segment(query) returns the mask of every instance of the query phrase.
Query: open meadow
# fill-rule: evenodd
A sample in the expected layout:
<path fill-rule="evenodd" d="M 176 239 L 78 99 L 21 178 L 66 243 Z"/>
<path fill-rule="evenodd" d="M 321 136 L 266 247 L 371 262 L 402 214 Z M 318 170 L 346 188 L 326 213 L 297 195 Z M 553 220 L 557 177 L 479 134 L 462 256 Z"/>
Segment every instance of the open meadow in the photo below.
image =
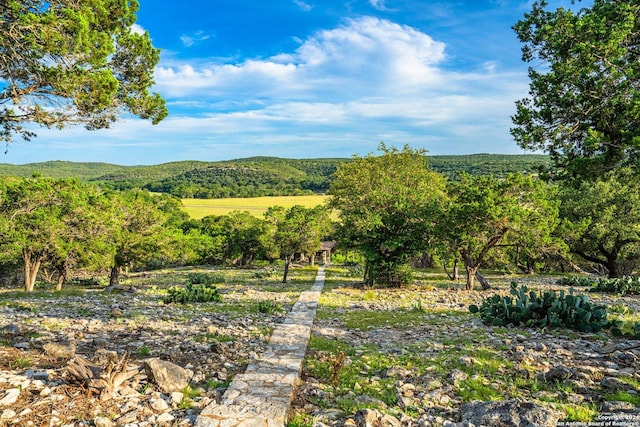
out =
<path fill-rule="evenodd" d="M 245 198 L 194 199 L 182 199 L 183 207 L 192 219 L 200 219 L 209 215 L 226 215 L 235 210 L 244 211 L 248 211 L 253 215 L 261 218 L 268 208 L 277 205 L 287 208 L 296 205 L 301 205 L 309 208 L 323 204 L 328 200 L 329 196 L 323 195 L 306 195 L 302 196 L 276 196 Z"/>

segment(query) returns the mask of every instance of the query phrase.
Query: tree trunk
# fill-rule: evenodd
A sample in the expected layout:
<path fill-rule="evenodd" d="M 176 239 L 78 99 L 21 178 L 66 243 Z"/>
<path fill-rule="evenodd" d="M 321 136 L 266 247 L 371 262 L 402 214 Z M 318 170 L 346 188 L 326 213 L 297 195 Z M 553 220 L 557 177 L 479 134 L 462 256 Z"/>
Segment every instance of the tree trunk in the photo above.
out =
<path fill-rule="evenodd" d="M 315 264 L 315 253 L 314 253 L 312 254 L 311 254 L 309 258 L 310 258 L 310 262 L 309 260 L 310 266 L 314 266 Z"/>
<path fill-rule="evenodd" d="M 114 265 L 111 270 L 110 275 L 109 287 L 110 286 L 118 286 L 119 284 L 119 278 L 122 271 L 122 267 L 118 265 Z"/>
<path fill-rule="evenodd" d="M 38 272 L 42 261 L 40 256 L 34 255 L 31 251 L 24 249 L 22 255 L 23 253 L 24 271 L 24 287 L 26 292 L 33 292 Z"/>
<path fill-rule="evenodd" d="M 605 266 L 607 268 L 608 272 L 608 278 L 617 278 L 621 277 L 620 269 L 619 267 L 618 258 L 616 257 L 609 257 L 611 258 L 607 258 L 607 262 Z"/>
<path fill-rule="evenodd" d="M 65 283 L 66 278 L 64 274 L 60 274 L 57 280 L 56 287 L 56 291 L 61 291 L 63 287 L 64 281 Z"/>
<path fill-rule="evenodd" d="M 472 265 L 470 266 L 465 266 L 466 268 L 466 284 L 465 286 L 466 290 L 473 290 L 478 271 L 478 267 Z"/>
<path fill-rule="evenodd" d="M 288 279 L 289 268 L 294 256 L 294 254 L 290 254 L 292 255 L 287 256 L 285 260 L 284 272 L 282 282 L 284 284 L 286 284 Z"/>
<path fill-rule="evenodd" d="M 477 270 L 476 269 L 475 277 L 481 284 L 481 285 L 484 291 L 485 290 L 491 289 L 491 287 L 487 279 Z"/>
<path fill-rule="evenodd" d="M 449 278 L 449 279 L 453 281 L 457 281 L 459 276 L 458 265 L 459 260 L 457 258 L 454 260 L 454 264 L 452 273 L 449 273 L 447 269 L 446 262 L 447 261 L 443 262 L 443 267 L 445 272 Z"/>

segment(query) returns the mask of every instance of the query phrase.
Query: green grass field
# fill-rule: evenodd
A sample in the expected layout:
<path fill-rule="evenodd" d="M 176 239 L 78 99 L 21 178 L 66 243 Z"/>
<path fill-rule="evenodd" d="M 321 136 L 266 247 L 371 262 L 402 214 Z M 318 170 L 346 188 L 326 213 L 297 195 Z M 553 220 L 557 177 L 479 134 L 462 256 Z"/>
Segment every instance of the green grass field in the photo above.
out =
<path fill-rule="evenodd" d="M 189 214 L 191 218 L 200 219 L 209 215 L 225 215 L 235 210 L 244 211 L 249 211 L 252 215 L 262 218 L 264 212 L 270 207 L 278 205 L 287 208 L 296 205 L 301 205 L 307 207 L 313 207 L 323 204 L 328 200 L 328 196 L 320 195 L 307 195 L 303 196 L 280 196 L 248 198 L 195 199 L 182 199 L 185 211 Z"/>

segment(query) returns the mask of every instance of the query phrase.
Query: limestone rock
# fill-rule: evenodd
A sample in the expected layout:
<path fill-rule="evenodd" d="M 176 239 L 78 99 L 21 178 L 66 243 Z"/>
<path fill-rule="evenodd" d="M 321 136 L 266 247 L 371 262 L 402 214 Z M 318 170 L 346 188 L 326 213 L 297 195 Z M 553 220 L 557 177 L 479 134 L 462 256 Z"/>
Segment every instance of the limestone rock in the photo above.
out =
<path fill-rule="evenodd" d="M 563 366 L 556 366 L 544 373 L 539 374 L 537 377 L 539 380 L 547 382 L 563 381 L 567 380 L 571 378 L 575 375 L 575 370 L 573 370 Z"/>
<path fill-rule="evenodd" d="M 383 415 L 380 411 L 373 409 L 362 409 L 357 412 L 354 418 L 357 427 L 401 427 L 401 422 L 394 417 L 390 415 Z"/>
<path fill-rule="evenodd" d="M 169 393 L 182 390 L 189 385 L 190 379 L 188 371 L 181 367 L 170 362 L 162 360 L 158 358 L 146 359 L 144 365 L 146 373 L 150 380 L 159 386 L 162 391 Z"/>
<path fill-rule="evenodd" d="M 43 346 L 44 351 L 49 355 L 55 358 L 62 359 L 70 359 L 74 357 L 76 353 L 76 344 L 73 340 L 68 342 L 52 342 L 48 343 Z"/>
<path fill-rule="evenodd" d="M 552 427 L 556 426 L 558 421 L 564 414 L 536 404 L 531 402 L 527 402 L 518 400 L 510 400 L 501 402 L 483 402 L 477 401 L 465 404 L 460 407 L 460 411 L 463 425 L 484 425 L 496 427 Z"/>
<path fill-rule="evenodd" d="M 11 389 L 7 390 L 3 397 L 0 400 L 0 406 L 9 406 L 15 403 L 16 402 L 20 395 L 20 389 L 14 388 L 15 389 Z"/>

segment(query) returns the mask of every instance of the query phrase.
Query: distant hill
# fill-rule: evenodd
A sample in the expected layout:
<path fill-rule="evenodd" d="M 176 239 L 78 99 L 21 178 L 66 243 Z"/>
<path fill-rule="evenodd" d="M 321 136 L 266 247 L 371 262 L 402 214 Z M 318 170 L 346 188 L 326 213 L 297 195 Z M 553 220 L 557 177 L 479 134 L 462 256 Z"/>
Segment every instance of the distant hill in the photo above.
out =
<path fill-rule="evenodd" d="M 291 159 L 272 157 L 251 157 L 235 160 L 214 162 L 192 161 L 181 161 L 149 166 L 126 166 L 103 163 L 89 163 L 54 161 L 21 165 L 0 164 L 0 175 L 30 176 L 35 173 L 56 178 L 75 177 L 83 181 L 94 182 L 106 188 L 117 189 L 143 188 L 152 191 L 172 194 L 182 198 L 248 197 L 324 193 L 328 188 L 334 172 L 340 164 L 352 160 L 347 158 Z M 466 155 L 429 156 L 431 168 L 454 180 L 456 174 L 463 171 L 475 175 L 492 175 L 500 177 L 512 172 L 534 173 L 550 161 L 547 155 L 513 155 L 476 154 Z"/>

